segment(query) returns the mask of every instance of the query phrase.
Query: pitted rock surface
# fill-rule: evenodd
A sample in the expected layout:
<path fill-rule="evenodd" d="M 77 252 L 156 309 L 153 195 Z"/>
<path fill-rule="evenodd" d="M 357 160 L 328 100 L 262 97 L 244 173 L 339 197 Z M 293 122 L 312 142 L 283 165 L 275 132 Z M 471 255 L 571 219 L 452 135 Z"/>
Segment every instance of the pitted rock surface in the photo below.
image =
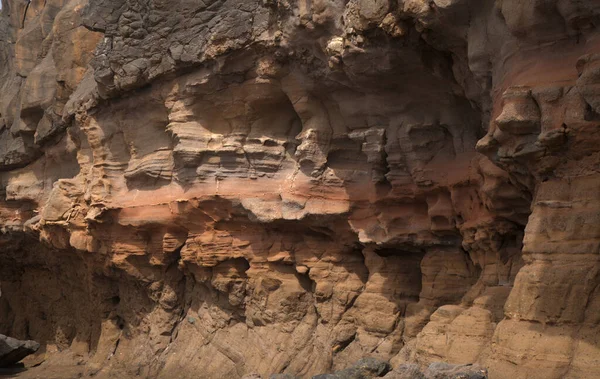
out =
<path fill-rule="evenodd" d="M 434 362 L 485 367 L 491 379 L 600 377 L 600 6 L 592 0 L 176 0 L 0 0 L 0 333 L 41 342 L 42 362 L 19 374 L 21 378 L 56 377 L 241 378 L 247 374 L 306 377 L 343 370 L 364 357 L 390 362 L 392 368 L 417 366 L 422 374 Z"/>

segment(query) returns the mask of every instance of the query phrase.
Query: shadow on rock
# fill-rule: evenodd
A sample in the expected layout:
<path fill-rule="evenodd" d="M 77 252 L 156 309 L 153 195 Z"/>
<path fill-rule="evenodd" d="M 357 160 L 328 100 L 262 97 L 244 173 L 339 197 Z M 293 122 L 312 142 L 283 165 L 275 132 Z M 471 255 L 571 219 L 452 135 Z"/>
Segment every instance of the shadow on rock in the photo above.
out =
<path fill-rule="evenodd" d="M 39 343 L 30 340 L 26 341 L 23 341 L 2 335 L 0 335 L 0 368 L 13 368 L 14 365 L 26 357 L 36 352 L 40 347 Z"/>

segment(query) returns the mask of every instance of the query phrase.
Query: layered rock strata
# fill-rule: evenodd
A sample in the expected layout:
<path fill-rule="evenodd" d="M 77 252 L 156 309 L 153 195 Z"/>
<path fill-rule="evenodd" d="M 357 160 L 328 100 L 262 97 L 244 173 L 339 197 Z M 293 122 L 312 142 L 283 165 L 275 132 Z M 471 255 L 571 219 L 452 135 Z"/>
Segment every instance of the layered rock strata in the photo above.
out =
<path fill-rule="evenodd" d="M 0 333 L 42 342 L 37 364 L 22 377 L 44 370 L 45 377 L 88 376 L 101 377 L 215 378 L 282 373 L 303 377 L 339 370 L 365 356 L 424 367 L 435 361 L 486 366 L 490 378 L 575 378 L 600 376 L 600 32 L 600 2 L 577 0 L 310 0 L 92 0 L 2 0 L 0 27 Z"/>

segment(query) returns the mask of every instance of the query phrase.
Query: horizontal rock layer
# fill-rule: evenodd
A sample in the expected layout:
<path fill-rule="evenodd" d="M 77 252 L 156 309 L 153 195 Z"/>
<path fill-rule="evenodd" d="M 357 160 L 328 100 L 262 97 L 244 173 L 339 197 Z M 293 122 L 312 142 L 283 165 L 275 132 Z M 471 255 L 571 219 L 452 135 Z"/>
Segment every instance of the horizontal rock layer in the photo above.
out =
<path fill-rule="evenodd" d="M 2 0 L 0 35 L 0 333 L 42 342 L 42 348 L 22 377 L 104 377 L 215 378 L 282 373 L 303 377 L 341 370 L 365 356 L 391 361 L 392 367 L 427 367 L 433 362 L 481 365 L 492 378 L 575 378 L 600 376 L 600 263 L 600 7 L 595 1 L 441 0 L 217 0 L 213 1 L 115 0 Z"/>

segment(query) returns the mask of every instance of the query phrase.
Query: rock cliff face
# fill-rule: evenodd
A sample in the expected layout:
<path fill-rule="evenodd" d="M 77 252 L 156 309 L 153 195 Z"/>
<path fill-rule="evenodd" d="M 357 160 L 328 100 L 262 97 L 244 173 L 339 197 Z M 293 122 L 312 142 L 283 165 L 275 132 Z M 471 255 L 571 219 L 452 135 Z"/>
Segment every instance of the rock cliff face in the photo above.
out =
<path fill-rule="evenodd" d="M 97 377 L 238 378 L 248 374 L 287 373 L 304 377 L 343 368 L 365 356 L 391 361 L 393 366 L 443 361 L 456 364 L 477 363 L 489 370 L 490 378 L 600 378 L 600 1 L 589 0 L 2 0 L 0 31 L 0 333 L 43 343 L 32 374 L 61 378 L 83 374 Z"/>

